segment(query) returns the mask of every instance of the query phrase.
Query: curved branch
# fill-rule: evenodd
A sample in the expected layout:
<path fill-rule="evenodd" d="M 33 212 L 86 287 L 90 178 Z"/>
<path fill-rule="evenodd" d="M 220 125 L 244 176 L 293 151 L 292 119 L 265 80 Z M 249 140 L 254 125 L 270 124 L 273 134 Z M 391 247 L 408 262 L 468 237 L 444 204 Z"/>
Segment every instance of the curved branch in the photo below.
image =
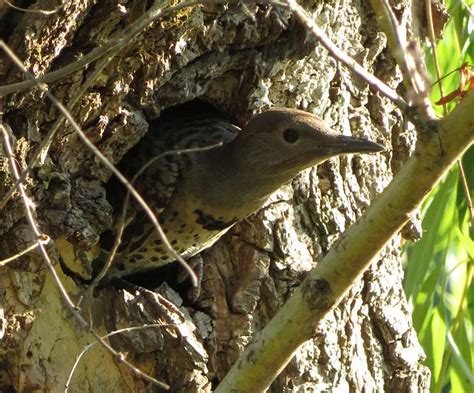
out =
<path fill-rule="evenodd" d="M 260 392 L 265 390 L 291 359 L 293 355 L 303 343 L 312 337 L 316 325 L 337 305 L 382 249 L 398 232 L 408 220 L 411 214 L 422 202 L 431 190 L 462 154 L 474 141 L 474 120 L 472 116 L 474 109 L 474 91 L 471 91 L 453 112 L 442 120 L 428 123 L 428 130 L 419 134 L 420 138 L 416 152 L 404 165 L 384 192 L 371 205 L 361 219 L 346 231 L 335 245 L 311 272 L 294 294 L 247 348 L 215 391 L 216 393 L 229 392 Z"/>

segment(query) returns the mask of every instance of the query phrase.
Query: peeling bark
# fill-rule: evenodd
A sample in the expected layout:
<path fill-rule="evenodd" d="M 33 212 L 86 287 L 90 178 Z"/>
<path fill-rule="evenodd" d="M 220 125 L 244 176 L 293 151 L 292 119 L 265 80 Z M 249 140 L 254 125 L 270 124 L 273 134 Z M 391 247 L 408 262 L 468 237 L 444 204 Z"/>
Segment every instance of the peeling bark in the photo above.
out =
<path fill-rule="evenodd" d="M 149 123 L 169 107 L 200 99 L 242 125 L 255 113 L 271 106 L 290 106 L 314 112 L 343 133 L 361 136 L 384 143 L 389 149 L 381 155 L 341 157 L 304 172 L 273 195 L 261 210 L 240 224 L 203 255 L 205 266 L 202 292 L 197 303 L 190 305 L 182 301 L 185 293 L 156 277 L 157 292 L 175 304 L 176 308 L 152 294 L 113 288 L 100 289 L 95 299 L 80 304 L 83 314 L 92 316 L 95 328 L 102 334 L 121 328 L 160 323 L 166 327 L 151 327 L 110 337 L 110 343 L 143 371 L 169 384 L 174 392 L 212 391 L 254 335 L 271 318 L 317 261 L 383 189 L 413 148 L 415 135 L 396 108 L 339 65 L 290 16 L 290 12 L 267 5 L 201 5 L 184 9 L 155 23 L 117 55 L 71 113 L 100 151 L 115 163 L 151 129 Z M 421 364 L 424 355 L 415 334 L 403 292 L 399 237 L 391 243 L 370 270 L 357 282 L 345 300 L 315 331 L 314 339 L 303 346 L 272 386 L 270 391 L 427 391 L 430 372 Z M 3 313 L 0 346 L 0 390 L 62 392 L 76 357 L 93 338 L 68 312 L 39 253 L 33 252 L 0 269 L 0 294 Z M 105 192 L 111 174 L 80 141 L 69 125 L 61 127 L 46 155 L 30 175 L 27 183 L 43 231 L 56 241 L 49 249 L 64 286 L 76 302 L 84 295 L 102 234 L 113 225 L 113 212 Z M 15 20 L 0 32 L 29 69 L 37 76 L 68 64 L 128 26 L 145 11 L 146 1 L 119 2 L 113 0 L 70 2 L 53 15 L 23 13 L 0 6 L 0 24 Z M 336 44 L 394 88 L 402 82 L 367 2 L 340 1 L 305 4 Z M 3 98 L 4 119 L 15 133 L 17 161 L 23 168 L 59 113 L 37 88 Z M 97 344 L 81 360 L 73 376 L 69 391 L 155 391 L 151 384 L 135 376 Z M 21 199 L 16 195 L 2 212 L 0 250 L 3 258 L 22 250 L 35 240 L 25 220 Z M 65 103 L 94 70 L 94 63 L 49 86 L 56 97 Z M 3 55 L 0 65 L 0 79 L 4 85 L 26 79 Z M 4 194 L 13 183 L 3 156 L 0 193 Z M 392 1 L 401 20 L 410 19 L 410 6 L 403 1 Z M 57 4 L 51 0 L 37 1 L 31 8 L 52 10 Z"/>

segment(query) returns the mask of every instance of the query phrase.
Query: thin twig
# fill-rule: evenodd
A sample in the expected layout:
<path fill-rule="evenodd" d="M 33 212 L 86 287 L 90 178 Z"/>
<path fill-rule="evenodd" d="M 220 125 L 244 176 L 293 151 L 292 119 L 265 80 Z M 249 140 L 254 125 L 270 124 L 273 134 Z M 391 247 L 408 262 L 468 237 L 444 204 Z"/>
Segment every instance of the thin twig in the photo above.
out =
<path fill-rule="evenodd" d="M 153 328 L 160 327 L 158 328 L 174 326 L 171 324 L 145 324 L 140 326 L 125 328 L 114 331 L 100 337 L 105 340 L 105 339 L 118 334 L 126 333 L 138 330 L 143 330 L 149 328 Z M 65 385 L 65 389 L 64 392 L 67 393 L 73 376 L 78 365 L 80 361 L 87 351 L 93 348 L 98 342 L 96 341 L 87 345 L 76 358 Z M 165 389 L 169 389 L 168 385 L 161 383 Z"/>
<path fill-rule="evenodd" d="M 170 324 L 145 324 L 141 326 L 125 328 L 110 332 L 100 338 L 104 340 L 114 335 L 131 332 L 133 331 L 159 327 L 159 328 L 173 326 Z M 67 379 L 64 392 L 67 393 L 73 376 L 78 365 L 80 361 L 87 351 L 93 348 L 99 341 L 95 341 L 85 346 L 81 353 L 77 356 L 72 368 Z M 157 381 L 156 379 L 152 378 L 154 383 L 156 383 L 161 387 L 169 391 L 170 386 L 162 382 Z M 134 368 L 139 372 L 141 372 L 139 369 L 132 365 L 130 366 Z M 121 361 L 124 362 L 123 358 Z"/>
<path fill-rule="evenodd" d="M 391 100 L 405 112 L 410 114 L 411 108 L 408 103 L 391 88 L 386 84 L 375 76 L 366 70 L 358 63 L 335 45 L 330 39 L 324 31 L 320 28 L 316 24 L 302 7 L 294 0 L 285 0 L 285 6 L 291 10 L 305 26 L 315 37 L 318 41 L 330 54 L 334 58 L 339 61 L 359 76 L 364 79 L 371 88 L 380 93 Z M 281 5 L 281 3 L 277 3 L 270 0 L 270 3 Z"/>
<path fill-rule="evenodd" d="M 425 0 L 425 8 L 428 25 L 429 39 L 432 50 L 435 69 L 437 80 L 438 87 L 440 92 L 440 98 L 444 97 L 442 81 L 437 54 L 436 39 L 434 31 L 434 27 L 433 23 L 431 5 L 431 0 Z M 446 117 L 448 112 L 447 110 L 446 103 L 443 103 L 443 112 Z"/>
<path fill-rule="evenodd" d="M 440 79 L 431 84 L 430 88 L 431 87 L 432 88 L 437 84 L 438 84 L 440 80 L 442 81 L 454 73 L 456 73 L 460 71 L 462 67 L 462 66 L 460 67 L 456 67 L 455 69 L 448 72 L 441 76 Z M 474 65 L 472 64 L 465 64 L 466 68 L 474 68 Z"/>
<path fill-rule="evenodd" d="M 410 50 L 405 37 L 401 34 L 401 30 L 397 20 L 387 0 L 372 0 L 371 3 L 374 10 L 380 21 L 383 31 L 387 37 L 390 50 L 400 69 L 403 79 L 402 79 L 407 91 L 407 95 L 412 99 L 415 110 L 428 120 L 434 120 L 436 117 L 428 97 L 426 86 L 426 78 L 423 73 L 419 70 L 422 66 L 420 61 L 416 59 L 415 46 Z"/>
<path fill-rule="evenodd" d="M 38 241 L 37 241 L 23 250 L 8 258 L 1 260 L 0 261 L 0 266 L 4 266 L 9 263 L 26 254 L 35 249 L 41 244 L 45 245 L 49 243 L 51 239 L 50 238 L 50 237 L 44 234 L 39 235 L 43 238 Z"/>
<path fill-rule="evenodd" d="M 53 14 L 57 12 L 66 5 L 69 3 L 67 2 L 63 3 L 51 10 L 31 9 L 27 9 L 19 7 L 13 4 L 8 0 L 3 0 L 8 6 L 16 10 L 21 11 L 27 13 L 35 13 L 39 14 L 48 15 Z"/>
<path fill-rule="evenodd" d="M 125 357 L 125 355 L 117 351 L 106 342 L 96 331 L 91 329 L 90 331 L 92 335 L 96 338 L 98 342 L 111 352 L 114 357 L 120 362 L 127 366 L 130 369 L 137 375 L 146 380 L 164 389 L 169 390 L 169 386 L 163 382 L 159 381 L 147 374 L 142 371 L 129 362 Z"/>
<path fill-rule="evenodd" d="M 398 66 L 399 66 L 402 74 L 403 80 L 408 91 L 414 96 L 418 96 L 422 94 L 426 95 L 426 91 L 420 79 L 415 65 L 411 59 L 412 57 L 408 50 L 408 45 L 406 39 L 402 34 L 399 24 L 387 0 L 375 0 L 373 2 L 376 13 L 385 23 L 383 23 L 383 30 L 388 40 L 389 46 Z"/>
<path fill-rule="evenodd" d="M 18 190 L 22 199 L 27 219 L 32 229 L 41 252 L 46 262 L 47 267 L 49 268 L 53 276 L 53 278 L 62 296 L 70 310 L 83 327 L 87 326 L 87 323 L 83 317 L 78 311 L 76 307 L 70 298 L 61 281 L 55 269 L 47 251 L 42 241 L 45 235 L 40 231 L 35 219 L 33 210 L 34 205 L 30 198 L 27 196 L 24 185 L 21 182 L 18 186 Z M 10 130 L 7 130 L 7 126 L 0 122 L 0 129 L 2 132 L 5 152 L 9 160 L 10 170 L 13 177 L 18 179 L 19 173 L 10 140 Z"/>
<path fill-rule="evenodd" d="M 464 193 L 466 200 L 467 208 L 469 212 L 470 218 L 470 224 L 471 228 L 474 228 L 474 213 L 473 202 L 470 193 L 470 189 L 467 178 L 465 174 L 464 168 L 461 160 L 456 161 L 458 164 L 460 176 L 463 187 Z"/>
<path fill-rule="evenodd" d="M 48 90 L 46 84 L 37 84 L 41 90 L 48 98 L 60 111 L 66 118 L 77 133 L 80 138 L 86 145 L 107 168 L 121 181 L 143 209 L 152 222 L 160 237 L 167 251 L 183 266 L 190 276 L 193 286 L 197 286 L 198 282 L 196 275 L 189 265 L 173 247 L 168 240 L 155 215 L 146 202 L 133 186 L 128 181 L 125 177 L 97 148 L 87 137 L 74 119 L 61 102 L 57 100 L 53 94 Z M 23 64 L 8 46 L 7 44 L 0 40 L 0 48 L 3 48 L 19 68 L 31 79 L 36 82 L 34 76 L 27 70 Z"/>

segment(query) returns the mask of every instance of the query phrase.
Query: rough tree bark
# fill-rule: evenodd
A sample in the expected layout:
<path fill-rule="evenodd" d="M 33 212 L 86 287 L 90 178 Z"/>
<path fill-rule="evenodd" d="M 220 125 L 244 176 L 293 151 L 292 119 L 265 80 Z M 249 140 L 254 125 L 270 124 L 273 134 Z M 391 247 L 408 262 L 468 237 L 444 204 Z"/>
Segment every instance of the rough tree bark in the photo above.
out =
<path fill-rule="evenodd" d="M 121 50 L 71 112 L 91 141 L 113 162 L 118 164 L 125 153 L 150 129 L 149 123 L 170 107 L 198 99 L 242 125 L 255 113 L 273 106 L 295 107 L 313 112 L 344 133 L 367 137 L 387 145 L 387 151 L 381 155 L 341 157 L 300 174 L 294 181 L 273 195 L 263 209 L 237 226 L 204 255 L 205 267 L 202 293 L 197 303 L 184 306 L 180 294 L 157 275 L 154 285 L 180 309 L 164 308 L 155 297 L 113 288 L 101 289 L 95 299 L 81 302 L 81 312 L 94 320 L 94 327 L 103 334 L 116 329 L 158 323 L 175 324 L 124 333 L 110 339 L 112 345 L 143 371 L 169 384 L 173 391 L 212 391 L 257 331 L 268 321 L 319 258 L 386 185 L 413 148 L 415 135 L 393 104 L 370 91 L 365 83 L 337 64 L 284 9 L 269 5 L 239 4 L 226 5 L 208 4 L 185 8 L 158 21 Z M 314 339 L 305 345 L 273 384 L 270 391 L 426 391 L 430 373 L 422 364 L 424 354 L 416 339 L 402 287 L 403 273 L 400 262 L 401 236 L 394 240 L 343 302 L 316 330 Z M 76 357 L 94 339 L 68 311 L 39 253 L 32 252 L 1 268 L 0 391 L 63 391 Z M 55 240 L 48 248 L 65 288 L 75 301 L 83 299 L 87 286 L 80 279 L 89 279 L 101 234 L 112 226 L 112 211 L 105 192 L 111 174 L 82 142 L 68 124 L 60 128 L 47 152 L 41 158 L 26 181 L 42 230 Z M 83 56 L 128 26 L 150 6 L 144 1 L 70 1 L 50 15 L 17 11 L 4 4 L 0 6 L 1 35 L 25 64 L 37 76 L 59 68 Z M 337 45 L 396 89 L 401 79 L 367 1 L 343 1 L 304 4 Z M 37 87 L 2 98 L 3 121 L 11 127 L 16 138 L 16 160 L 23 168 L 60 113 Z M 81 360 L 72 376 L 69 391 L 154 391 L 154 387 L 134 374 L 97 344 Z M 3 258 L 15 254 L 34 242 L 19 195 L 15 195 L 1 214 L 1 251 Z M 53 94 L 65 104 L 94 70 L 94 63 L 49 85 Z M 0 65 L 0 80 L 2 85 L 27 79 L 3 53 Z M 411 15 L 410 1 L 393 0 L 399 21 L 409 22 Z M 6 157 L 2 157 L 1 195 L 13 185 Z M 57 1 L 18 2 L 31 9 L 53 9 Z"/>

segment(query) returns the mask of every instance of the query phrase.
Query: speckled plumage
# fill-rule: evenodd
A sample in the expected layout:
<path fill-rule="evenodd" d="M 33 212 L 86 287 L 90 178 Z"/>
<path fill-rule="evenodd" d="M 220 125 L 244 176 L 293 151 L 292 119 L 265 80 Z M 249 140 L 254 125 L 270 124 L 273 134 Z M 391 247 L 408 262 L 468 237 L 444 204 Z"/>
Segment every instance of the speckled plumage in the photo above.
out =
<path fill-rule="evenodd" d="M 298 110 L 282 109 L 267 112 L 257 116 L 242 130 L 226 121 L 213 118 L 175 118 L 170 122 L 159 123 L 159 130 L 149 132 L 134 151 L 127 156 L 127 173 L 136 173 L 142 165 L 153 157 L 166 151 L 208 146 L 223 142 L 223 146 L 210 150 L 181 154 L 168 154 L 155 161 L 136 182 L 136 187 L 154 210 L 172 246 L 186 259 L 209 247 L 237 222 L 259 209 L 267 197 L 280 186 L 291 179 L 301 170 L 343 153 L 381 151 L 381 146 L 368 141 L 342 136 L 330 130 L 321 120 L 310 114 Z M 143 211 L 133 203 L 133 219 L 127 227 L 123 237 L 123 243 L 108 276 L 119 277 L 149 270 L 174 261 Z"/>
<path fill-rule="evenodd" d="M 193 203 L 192 196 L 186 195 L 186 190 L 180 187 L 180 180 L 193 163 L 195 157 L 202 152 L 180 154 L 172 153 L 179 150 L 211 146 L 231 141 L 240 129 L 236 126 L 219 118 L 203 119 L 200 115 L 198 119 L 186 117 L 172 122 L 160 123 L 159 137 L 152 132 L 148 133 L 141 142 L 131 153 L 133 158 L 127 166 L 127 172 L 132 176 L 149 160 L 166 152 L 167 154 L 155 161 L 136 181 L 136 188 L 145 199 L 159 219 L 171 245 L 186 259 L 209 247 L 231 227 L 238 220 L 222 216 L 214 217 L 197 206 L 185 210 L 182 200 Z M 132 202 L 131 211 L 133 218 L 124 233 L 123 241 L 115 262 L 108 273 L 108 277 L 119 277 L 156 268 L 174 261 L 174 257 L 168 253 L 153 225 L 145 213 L 136 202 Z"/>

